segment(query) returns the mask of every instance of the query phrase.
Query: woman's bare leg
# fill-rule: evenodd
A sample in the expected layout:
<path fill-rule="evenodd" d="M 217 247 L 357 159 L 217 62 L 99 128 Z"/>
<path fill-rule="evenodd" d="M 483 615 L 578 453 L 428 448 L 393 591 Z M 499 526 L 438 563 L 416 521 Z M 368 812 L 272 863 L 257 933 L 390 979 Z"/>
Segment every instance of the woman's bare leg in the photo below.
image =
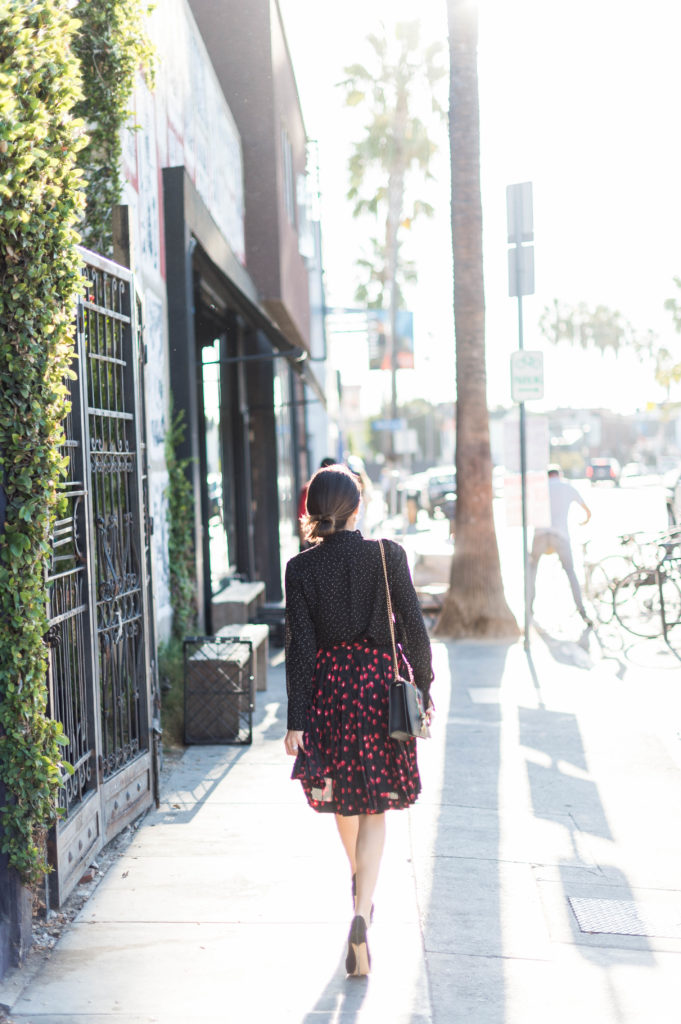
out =
<path fill-rule="evenodd" d="M 355 907 L 355 913 L 363 917 L 368 925 L 370 921 L 373 896 L 378 877 L 385 839 L 385 814 L 359 815 L 356 848 L 356 873 L 357 877 Z"/>
<path fill-rule="evenodd" d="M 349 861 L 352 875 L 356 874 L 356 850 L 359 826 L 359 816 L 355 815 L 351 816 L 343 816 L 336 813 L 335 817 L 339 835 Z"/>

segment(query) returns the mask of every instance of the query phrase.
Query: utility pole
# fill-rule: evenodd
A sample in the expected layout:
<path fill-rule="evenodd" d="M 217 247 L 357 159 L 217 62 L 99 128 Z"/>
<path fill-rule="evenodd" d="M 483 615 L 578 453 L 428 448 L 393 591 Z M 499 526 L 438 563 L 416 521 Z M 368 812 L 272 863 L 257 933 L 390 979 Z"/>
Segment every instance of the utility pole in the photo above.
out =
<path fill-rule="evenodd" d="M 518 320 L 518 352 L 513 355 L 511 365 L 512 397 L 519 402 L 521 498 L 524 598 L 524 648 L 529 651 L 530 612 L 528 602 L 527 488 L 527 467 L 525 397 L 543 397 L 543 377 L 541 383 L 541 394 L 531 388 L 529 394 L 524 391 L 523 371 L 529 362 L 524 356 L 523 312 L 522 297 L 534 293 L 533 207 L 531 181 L 507 186 L 507 203 L 509 296 L 517 298 Z"/>

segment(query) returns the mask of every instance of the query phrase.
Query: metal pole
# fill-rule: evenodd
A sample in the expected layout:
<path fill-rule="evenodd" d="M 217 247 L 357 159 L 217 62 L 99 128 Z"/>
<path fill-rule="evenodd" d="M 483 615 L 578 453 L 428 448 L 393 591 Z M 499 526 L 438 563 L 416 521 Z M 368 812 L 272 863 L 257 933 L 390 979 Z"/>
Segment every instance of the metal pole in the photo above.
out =
<path fill-rule="evenodd" d="M 522 536 L 524 596 L 524 650 L 529 650 L 529 637 L 530 615 L 528 600 L 528 548 L 527 535 L 526 452 L 525 411 L 525 403 L 521 402 L 519 407 L 520 417 L 520 449 Z M 519 308 L 522 303 L 519 299 Z"/>
<path fill-rule="evenodd" d="M 522 549 L 523 553 L 523 586 L 524 608 L 524 649 L 528 652 L 530 645 L 529 633 L 530 629 L 530 612 L 528 602 L 528 553 L 527 530 L 527 492 L 526 469 L 526 437 L 525 404 L 522 400 L 519 405 L 521 492 Z M 522 239 L 520 194 L 518 190 L 515 197 L 516 251 L 516 287 L 518 306 L 518 338 L 519 350 L 522 351 L 524 346 L 523 325 L 521 254 L 521 247 Z"/>

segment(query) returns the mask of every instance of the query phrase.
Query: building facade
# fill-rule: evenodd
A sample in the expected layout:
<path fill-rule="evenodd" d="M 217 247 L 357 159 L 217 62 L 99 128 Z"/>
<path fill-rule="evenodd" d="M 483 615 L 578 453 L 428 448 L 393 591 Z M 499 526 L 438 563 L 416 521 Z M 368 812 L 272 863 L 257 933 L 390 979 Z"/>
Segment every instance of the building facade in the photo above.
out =
<path fill-rule="evenodd" d="M 134 119 L 139 130 L 127 133 L 124 160 L 127 202 L 133 212 L 135 269 L 144 294 L 151 489 L 157 574 L 156 602 L 161 634 L 170 620 L 167 557 L 165 439 L 171 409 L 185 413 L 186 433 L 180 456 L 191 459 L 196 515 L 196 566 L 200 626 L 210 632 L 212 599 L 235 574 L 265 581 L 268 602 L 282 601 L 282 565 L 296 547 L 296 494 L 310 471 L 309 435 L 319 436 L 319 426 L 309 432 L 305 409 L 324 408 L 323 368 L 311 346 L 321 329 L 323 301 L 311 311 L 310 294 L 321 295 L 319 238 L 307 173 L 307 139 L 277 3 L 258 1 L 246 7 L 228 2 L 167 0 L 151 14 L 149 29 L 159 60 L 153 93 L 140 76 L 136 89 Z"/>
<path fill-rule="evenodd" d="M 123 133 L 124 202 L 114 216 L 114 262 L 84 252 L 88 285 L 73 322 L 79 377 L 71 383 L 73 408 L 66 431 L 71 463 L 65 493 L 69 509 L 54 539 L 55 555 L 47 582 L 50 634 L 49 713 L 63 722 L 76 770 L 63 789 L 64 816 L 49 836 L 51 903 L 63 902 L 99 849 L 155 799 L 160 731 L 155 642 L 169 635 L 172 618 L 168 564 L 168 483 L 166 441 L 172 418 L 181 413 L 187 429 L 177 456 L 186 459 L 194 498 L 193 553 L 197 583 L 198 630 L 211 633 L 215 598 L 237 578 L 265 582 L 267 602 L 281 611 L 283 563 L 297 548 L 297 493 L 310 472 L 312 434 L 317 444 L 326 431 L 320 242 L 307 173 L 307 141 L 277 3 L 247 6 L 163 0 L 149 16 L 148 30 L 158 58 L 154 87 L 137 78 L 131 127 Z M 0 857 L 0 975 L 31 943 L 31 899 Z M 242 53 L 246 23 L 260 62 L 252 67 Z"/>

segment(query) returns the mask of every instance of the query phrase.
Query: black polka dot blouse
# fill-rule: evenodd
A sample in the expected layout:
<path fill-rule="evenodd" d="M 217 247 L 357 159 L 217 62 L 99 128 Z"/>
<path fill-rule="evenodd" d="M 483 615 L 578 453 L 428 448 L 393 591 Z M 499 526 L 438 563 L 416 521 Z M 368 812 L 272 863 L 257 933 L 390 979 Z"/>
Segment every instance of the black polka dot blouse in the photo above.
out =
<path fill-rule="evenodd" d="M 384 577 L 379 546 L 377 540 L 365 540 L 360 532 L 346 530 L 333 534 L 314 547 L 299 554 L 287 563 L 285 578 L 286 602 L 286 674 L 288 701 L 287 727 L 292 730 L 303 730 L 312 696 L 314 667 L 318 650 L 364 638 L 379 646 L 391 647 Z M 397 542 L 384 540 L 384 544 L 391 596 L 396 622 L 396 641 L 400 643 L 413 669 L 416 683 L 427 701 L 433 676 L 430 643 L 410 573 L 405 551 Z"/>

